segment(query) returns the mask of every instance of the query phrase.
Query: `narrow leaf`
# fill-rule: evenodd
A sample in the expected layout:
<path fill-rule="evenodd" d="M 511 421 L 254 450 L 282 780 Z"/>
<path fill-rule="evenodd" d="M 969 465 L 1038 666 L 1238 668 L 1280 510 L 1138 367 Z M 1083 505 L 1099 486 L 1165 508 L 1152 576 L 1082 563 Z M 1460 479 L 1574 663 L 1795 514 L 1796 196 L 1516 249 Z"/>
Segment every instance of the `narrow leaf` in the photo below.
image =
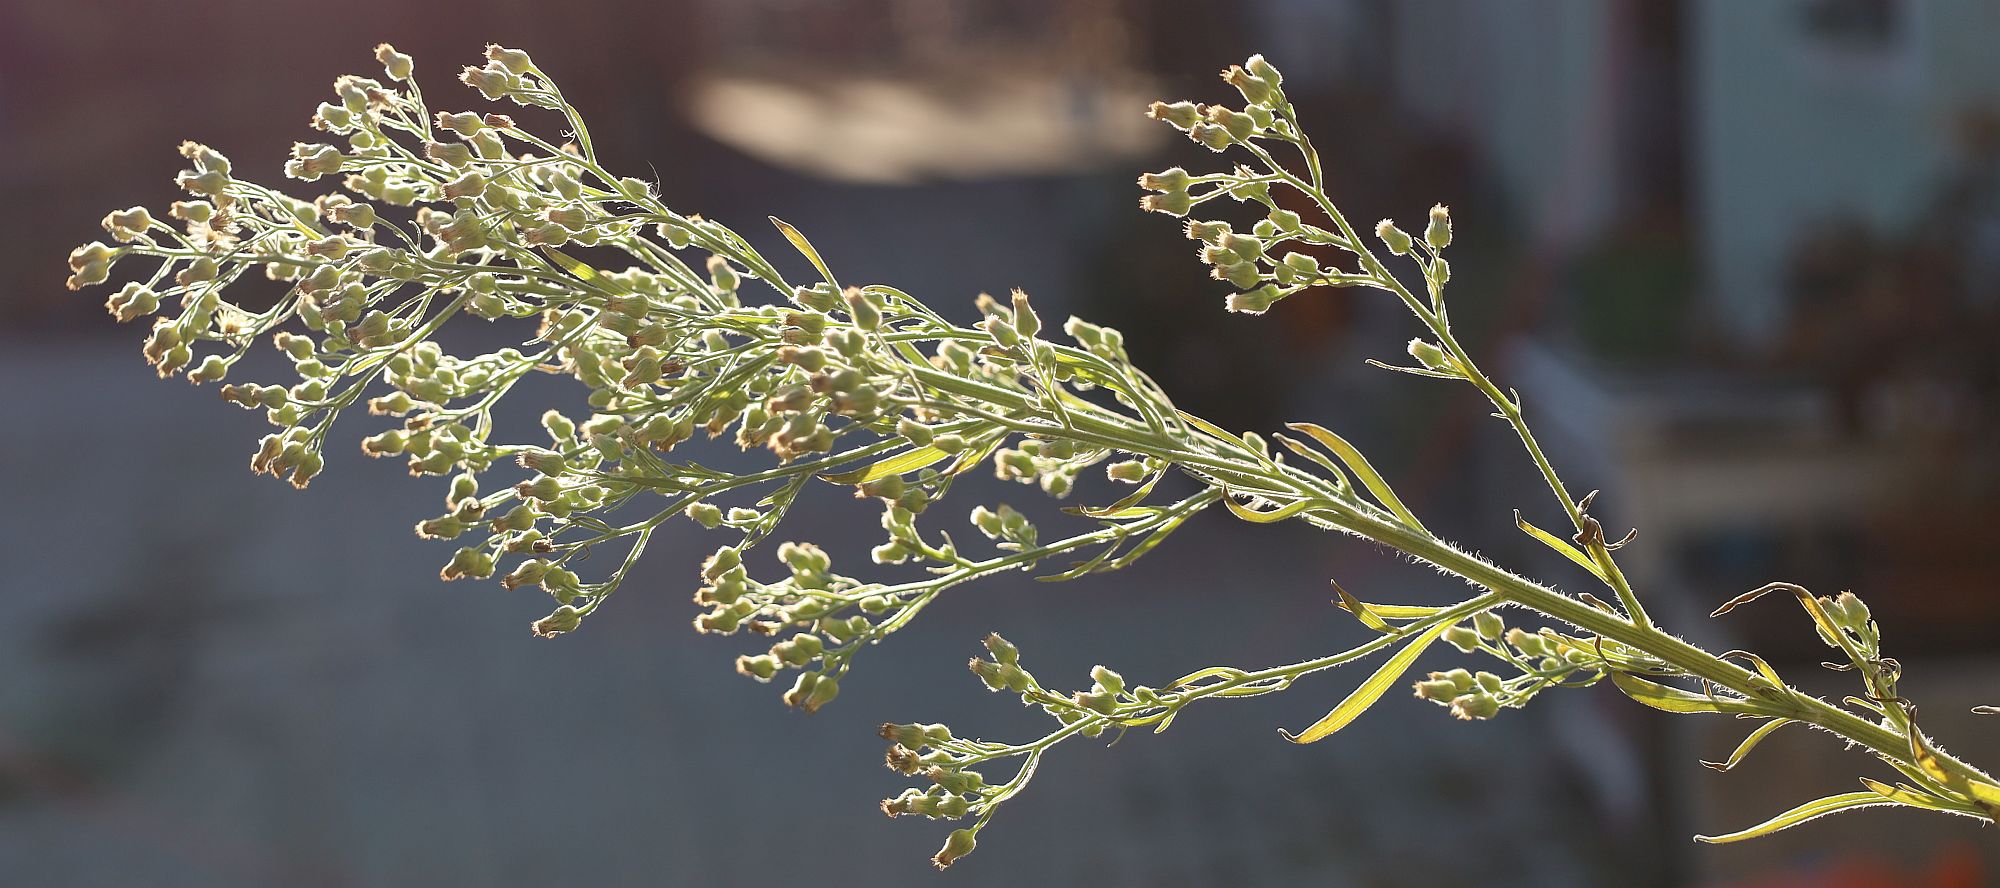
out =
<path fill-rule="evenodd" d="M 1356 598 L 1336 581 L 1329 579 L 1338 596 L 1336 604 L 1353 615 L 1368 628 L 1384 634 L 1399 634 L 1400 630 L 1390 625 L 1367 605 Z"/>
<path fill-rule="evenodd" d="M 1567 541 L 1530 523 L 1516 509 L 1515 518 L 1518 529 L 1585 569 L 1601 581 L 1610 583 L 1602 569 L 1594 560 Z"/>
<path fill-rule="evenodd" d="M 1164 471 L 1153 475 L 1130 494 L 1111 505 L 1103 507 L 1080 506 L 1064 509 L 1079 515 L 1095 518 L 1105 518 L 1116 517 L 1126 510 L 1136 506 L 1149 495 L 1165 475 Z"/>
<path fill-rule="evenodd" d="M 793 226 L 774 216 L 769 216 L 770 220 L 796 249 L 810 261 L 820 273 L 825 281 L 837 290 L 841 288 L 827 265 L 807 239 Z"/>
<path fill-rule="evenodd" d="M 1308 435 L 1334 453 L 1363 483 L 1378 500 L 1408 526 L 1425 533 L 1430 533 L 1396 495 L 1386 482 L 1359 451 L 1351 444 L 1333 432 L 1314 423 L 1288 423 L 1287 427 Z"/>
<path fill-rule="evenodd" d="M 1205 679 L 1220 676 L 1238 677 L 1244 674 L 1240 669 L 1233 667 L 1219 666 L 1215 667 L 1209 667 L 1184 676 L 1175 682 L 1169 687 L 1183 687 Z"/>
<path fill-rule="evenodd" d="M 1738 764 L 1766 737 L 1794 720 L 1783 718 L 1774 718 L 1761 725 L 1750 733 L 1739 745 L 1725 761 L 1719 763 L 1703 760 L 1702 764 L 1718 771 L 1728 771 Z"/>
<path fill-rule="evenodd" d="M 1613 683 L 1630 698 L 1650 707 L 1671 713 L 1716 713 L 1759 712 L 1749 701 L 1711 697 L 1656 683 L 1626 673 L 1618 672 L 1611 675 Z"/>
<path fill-rule="evenodd" d="M 551 247 L 544 246 L 541 250 L 565 270 L 578 279 L 599 289 L 615 293 L 625 293 L 629 290 L 613 282 L 592 266 Z"/>
<path fill-rule="evenodd" d="M 1225 494 L 1223 502 L 1231 512 L 1241 519 L 1255 523 L 1273 523 L 1290 518 L 1302 512 L 1313 504 L 1308 500 L 1301 500 L 1268 512 L 1260 511 L 1238 503 L 1230 496 Z"/>
<path fill-rule="evenodd" d="M 1240 446 L 1241 439 L 1229 432 L 1207 421 L 1185 411 L 1176 410 L 1177 414 L 1184 420 L 1204 432 L 1210 435 Z"/>
<path fill-rule="evenodd" d="M 1391 364 L 1374 359 L 1366 359 L 1365 363 L 1377 368 L 1420 376 L 1449 380 L 1461 380 L 1466 378 L 1462 375 L 1435 371 L 1423 368 Z"/>
<path fill-rule="evenodd" d="M 916 448 L 860 469 L 821 476 L 826 481 L 840 485 L 862 484 L 892 475 L 898 475 L 921 469 L 948 458 L 952 455 L 930 445 Z"/>
<path fill-rule="evenodd" d="M 1962 814 L 1973 813 L 1961 804 L 1956 804 L 1907 784 L 1890 785 L 1862 776 L 1861 783 L 1875 793 L 1894 802 L 1905 805 L 1948 813 Z"/>
<path fill-rule="evenodd" d="M 1454 623 L 1439 622 L 1413 639 L 1323 718 L 1297 736 L 1281 729 L 1280 734 L 1289 741 L 1301 744 L 1315 742 L 1340 730 L 1377 702 L 1401 677 L 1421 654 Z"/>
<path fill-rule="evenodd" d="M 1324 454 L 1307 446 L 1293 438 L 1280 434 L 1273 434 L 1273 438 L 1292 451 L 1306 458 L 1325 469 L 1336 478 L 1344 489 L 1347 483 L 1345 473 L 1341 470 Z"/>
<path fill-rule="evenodd" d="M 1741 831 L 1717 836 L 1695 836 L 1696 841 L 1713 844 L 1729 843 L 1771 834 L 1829 814 L 1866 807 L 1901 804 L 1873 791 L 1862 791 L 1829 796 L 1811 801 L 1783 813 L 1765 822 Z"/>

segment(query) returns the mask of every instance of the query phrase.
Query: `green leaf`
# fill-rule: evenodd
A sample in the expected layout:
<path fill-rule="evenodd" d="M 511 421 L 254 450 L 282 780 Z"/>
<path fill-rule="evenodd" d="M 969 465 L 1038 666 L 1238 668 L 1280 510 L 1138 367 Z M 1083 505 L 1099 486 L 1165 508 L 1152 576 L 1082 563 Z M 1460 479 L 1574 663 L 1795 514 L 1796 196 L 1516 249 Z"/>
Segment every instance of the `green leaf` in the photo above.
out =
<path fill-rule="evenodd" d="M 1955 814 L 1977 813 L 1977 809 L 1952 802 L 1907 784 L 1890 785 L 1862 776 L 1861 783 L 1875 793 L 1894 802 L 1904 805 Z"/>
<path fill-rule="evenodd" d="M 1894 805 L 1903 803 L 1893 801 L 1874 791 L 1863 791 L 1824 797 L 1801 805 L 1760 824 L 1741 831 L 1717 836 L 1695 836 L 1696 841 L 1713 844 L 1730 843 L 1772 834 L 1822 816 L 1865 807 Z"/>
<path fill-rule="evenodd" d="M 1302 443 L 1290 437 L 1280 434 L 1273 434 L 1272 437 L 1285 447 L 1327 470 L 1337 481 L 1343 490 L 1348 486 L 1345 474 L 1325 454 L 1309 448 Z"/>
<path fill-rule="evenodd" d="M 1588 571 L 1599 580 L 1608 584 L 1609 580 L 1599 565 L 1587 555 L 1568 542 L 1534 525 L 1523 518 L 1520 512 L 1516 509 L 1515 516 L 1517 527 L 1525 533 Z"/>
<path fill-rule="evenodd" d="M 1184 420 L 1198 429 L 1214 437 L 1238 446 L 1244 446 L 1239 437 L 1207 421 L 1185 411 L 1177 410 L 1175 412 Z"/>
<path fill-rule="evenodd" d="M 1122 517 L 1126 511 L 1135 507 L 1149 495 L 1165 475 L 1165 472 L 1157 472 L 1132 492 L 1111 505 L 1102 507 L 1079 506 L 1066 508 L 1065 511 L 1087 517 L 1103 519 Z"/>
<path fill-rule="evenodd" d="M 929 445 L 915 448 L 898 455 L 857 470 L 819 476 L 829 482 L 843 485 L 862 484 L 889 476 L 903 474 L 927 467 L 948 458 L 951 454 Z"/>
<path fill-rule="evenodd" d="M 1342 729 L 1379 700 L 1392 685 L 1396 683 L 1420 655 L 1454 623 L 1446 620 L 1433 626 L 1413 639 L 1323 718 L 1296 736 L 1280 728 L 1280 735 L 1292 742 L 1302 744 L 1315 742 Z"/>
<path fill-rule="evenodd" d="M 1306 434 L 1334 453 L 1363 483 L 1378 501 L 1407 525 L 1426 534 L 1430 533 L 1396 495 L 1386 482 L 1359 451 L 1351 444 L 1333 432 L 1314 423 L 1287 423 L 1288 428 Z"/>
<path fill-rule="evenodd" d="M 1353 615 L 1368 628 L 1386 634 L 1400 634 L 1400 630 L 1389 624 L 1368 605 L 1357 599 L 1336 581 L 1329 579 L 1337 594 L 1336 604 Z"/>
<path fill-rule="evenodd" d="M 1650 707 L 1671 713 L 1760 713 L 1758 707 L 1748 701 L 1707 696 L 1652 682 L 1626 673 L 1612 673 L 1613 683 L 1630 698 Z"/>
<path fill-rule="evenodd" d="M 1226 491 L 1223 501 L 1228 509 L 1239 518 L 1254 523 L 1273 523 L 1290 518 L 1304 511 L 1312 505 L 1311 500 L 1301 500 L 1268 512 L 1260 511 L 1238 503 Z"/>
<path fill-rule="evenodd" d="M 602 290 L 614 293 L 627 293 L 628 289 L 614 283 L 592 266 L 574 258 L 552 247 L 543 246 L 542 250 L 561 267 L 580 280 Z"/>
<path fill-rule="evenodd" d="M 1168 687 L 1176 688 L 1183 687 L 1205 679 L 1220 676 L 1239 677 L 1244 674 L 1242 670 L 1234 667 L 1216 666 L 1218 667 L 1209 667 L 1184 676 Z"/>
<path fill-rule="evenodd" d="M 1734 767 L 1766 737 L 1794 720 L 1784 718 L 1774 718 L 1761 725 L 1750 733 L 1724 762 L 1718 762 L 1702 760 L 1702 764 L 1718 771 L 1727 771 Z"/>
<path fill-rule="evenodd" d="M 809 241 L 793 226 L 774 216 L 770 216 L 769 219 L 796 249 L 810 261 L 821 274 L 824 280 L 838 290 L 840 286 L 827 265 Z"/>

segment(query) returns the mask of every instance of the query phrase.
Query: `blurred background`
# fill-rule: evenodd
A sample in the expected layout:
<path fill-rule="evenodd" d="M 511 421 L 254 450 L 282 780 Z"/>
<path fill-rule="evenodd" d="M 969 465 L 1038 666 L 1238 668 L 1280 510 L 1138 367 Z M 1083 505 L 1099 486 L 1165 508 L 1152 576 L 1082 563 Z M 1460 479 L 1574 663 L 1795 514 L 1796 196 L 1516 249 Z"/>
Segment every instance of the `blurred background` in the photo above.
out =
<path fill-rule="evenodd" d="M 1263 320 L 1229 315 L 1174 221 L 1136 210 L 1135 173 L 1212 157 L 1139 115 L 1150 98 L 1233 99 L 1214 72 L 1259 50 L 1282 68 L 1351 218 L 1416 224 L 1433 201 L 1453 207 L 1457 324 L 1503 385 L 1516 386 L 1573 488 L 1596 489 L 1607 528 L 1639 527 L 1626 564 L 1660 618 L 1714 649 L 1752 648 L 1816 691 L 1849 694 L 1797 610 L 1777 601 L 1708 621 L 1715 604 L 1773 578 L 1868 599 L 1939 742 L 1991 765 L 2000 723 L 1967 710 L 2000 701 L 2000 555 L 1991 521 L 2000 465 L 2000 5 L 1908 0 L 1393 2 L 1386 0 L 700 0 L 460 4 L 0 0 L 0 536 L 0 882 L 23 885 L 1040 885 L 1965 886 L 2000 884 L 2000 842 L 1972 822 L 1897 811 L 1848 814 L 1742 847 L 1691 844 L 1882 772 L 1823 736 L 1779 733 L 1736 773 L 1705 770 L 1741 736 L 1739 723 L 1659 716 L 1602 689 L 1558 694 L 1476 725 L 1396 694 L 1337 739 L 1292 748 L 1272 729 L 1310 724 L 1360 676 L 1326 676 L 1277 697 L 1191 709 L 1169 734 L 1060 749 L 958 868 L 927 872 L 944 825 L 882 820 L 873 804 L 904 784 L 879 766 L 881 721 L 947 721 L 964 734 L 1026 739 L 1039 721 L 980 688 L 961 666 L 989 629 L 1008 635 L 1042 676 L 1080 678 L 1097 661 L 1151 684 L 1215 662 L 1254 667 L 1325 653 L 1363 634 L 1326 600 L 1329 575 L 1367 600 L 1440 601 L 1458 591 L 1431 573 L 1349 540 L 1208 514 L 1130 571 L 1052 587 L 1021 578 L 960 589 L 859 664 L 837 705 L 806 718 L 730 670 L 748 642 L 692 634 L 694 565 L 718 540 L 694 532 L 654 542 L 643 571 L 582 632 L 545 642 L 525 630 L 548 606 L 531 591 L 434 580 L 449 551 L 409 534 L 444 492 L 343 445 L 304 494 L 245 470 L 263 421 L 143 366 L 136 332 L 62 286 L 62 258 L 110 208 L 170 202 L 180 139 L 207 141 L 267 182 L 337 73 L 376 73 L 369 49 L 384 39 L 413 54 L 435 108 L 477 106 L 451 78 L 488 40 L 527 48 L 584 111 L 610 168 L 657 179 L 670 204 L 731 223 L 774 256 L 791 256 L 761 220 L 774 213 L 804 229 L 846 279 L 889 282 L 945 307 L 1021 285 L 1044 307 L 1124 328 L 1133 354 L 1186 408 L 1237 429 L 1311 418 L 1356 439 L 1440 533 L 1573 590 L 1584 578 L 1510 528 L 1510 509 L 1553 527 L 1561 518 L 1508 434 L 1468 391 L 1368 369 L 1362 359 L 1398 357 L 1414 323 L 1380 294 L 1341 291 L 1297 297 Z M 826 495 L 790 530 L 854 564 L 872 540 L 868 507 Z M 961 505 L 1038 497 L 990 482 L 960 487 Z"/>

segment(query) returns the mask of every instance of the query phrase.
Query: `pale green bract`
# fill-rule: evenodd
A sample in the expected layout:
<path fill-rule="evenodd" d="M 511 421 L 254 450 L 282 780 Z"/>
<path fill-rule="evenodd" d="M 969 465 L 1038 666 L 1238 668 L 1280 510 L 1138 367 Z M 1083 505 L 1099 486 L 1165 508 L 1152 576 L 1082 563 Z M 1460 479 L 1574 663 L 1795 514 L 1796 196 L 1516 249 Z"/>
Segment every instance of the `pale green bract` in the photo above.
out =
<path fill-rule="evenodd" d="M 113 244 L 91 243 L 71 253 L 72 289 L 107 282 L 114 265 L 141 274 L 107 302 L 120 322 L 156 314 L 144 351 L 161 374 L 219 383 L 258 341 L 272 341 L 295 365 L 297 383 L 222 385 L 223 396 L 273 422 L 251 465 L 302 486 L 316 476 L 334 419 L 355 404 L 400 420 L 361 441 L 369 455 L 405 457 L 413 474 L 450 476 L 445 512 L 416 525 L 421 536 L 463 541 L 441 573 L 546 590 L 556 608 L 531 628 L 544 637 L 573 631 L 607 602 L 655 534 L 679 517 L 735 536 L 701 566 L 698 631 L 773 636 L 768 652 L 739 658 L 738 670 L 761 681 L 796 672 L 784 702 L 809 712 L 834 700 L 860 649 L 903 627 L 944 590 L 989 574 L 1058 562 L 1057 580 L 1117 569 L 1147 553 L 1196 513 L 1219 502 L 1247 521 L 1296 520 L 1380 542 L 1464 579 L 1479 591 L 1450 608 L 1366 603 L 1340 589 L 1336 601 L 1378 636 L 1327 657 L 1260 669 L 1210 667 L 1154 688 L 1098 666 L 1087 690 L 1054 691 L 1023 668 L 1015 646 L 994 635 L 970 668 L 990 689 L 1018 696 L 1055 719 L 1048 735 L 1017 745 L 960 738 L 943 725 L 884 725 L 890 768 L 928 783 L 882 803 L 887 814 L 969 819 L 934 860 L 943 867 L 974 849 L 977 835 L 1060 741 L 1170 725 L 1191 702 L 1280 692 L 1307 675 L 1386 651 L 1388 662 L 1296 741 L 1314 742 L 1358 718 L 1436 639 L 1497 661 L 1500 672 L 1432 671 L 1415 690 L 1462 719 L 1488 719 L 1550 688 L 1612 682 L 1639 702 L 1674 713 L 1729 713 L 1760 724 L 1720 768 L 1735 767 L 1765 735 L 1793 721 L 1831 732 L 1866 750 L 1908 782 L 1829 796 L 1715 841 L 1734 841 L 1848 809 L 1893 804 L 1985 819 L 2000 815 L 2000 782 L 1941 751 L 1917 726 L 1866 607 L 1851 593 L 1828 599 L 1779 583 L 1737 598 L 1717 613 L 1772 590 L 1791 591 L 1864 689 L 1838 706 L 1792 689 L 1758 657 L 1709 654 L 1655 628 L 1613 557 L 1618 547 L 1560 480 L 1525 423 L 1520 397 L 1495 386 L 1454 338 L 1445 299 L 1452 220 L 1439 205 L 1416 237 L 1384 220 L 1367 240 L 1328 197 L 1319 161 L 1272 66 L 1259 56 L 1223 72 L 1242 106 L 1155 103 L 1149 114 L 1241 164 L 1203 175 L 1177 168 L 1141 176 L 1144 209 L 1183 217 L 1224 199 L 1262 216 L 1247 232 L 1198 218 L 1185 226 L 1216 278 L 1236 287 L 1229 309 L 1256 314 L 1309 289 L 1371 287 L 1404 302 L 1428 334 L 1409 343 L 1412 375 L 1475 386 L 1515 431 L 1575 532 L 1569 540 L 1516 518 L 1520 529 L 1590 572 L 1618 602 L 1562 594 L 1468 554 L 1431 534 L 1353 444 L 1318 424 L 1291 424 L 1303 438 L 1232 433 L 1181 411 L 1128 359 L 1118 332 L 1070 318 L 1055 343 L 1025 294 L 979 299 L 980 324 L 953 325 L 916 298 L 888 286 L 843 287 L 801 231 L 772 220 L 821 278 L 792 282 L 729 227 L 666 207 L 647 183 L 600 167 L 583 120 L 526 52 L 494 46 L 459 78 L 489 99 L 557 113 L 574 141 L 556 145 L 500 114 L 430 111 L 411 77 L 411 58 L 382 45 L 383 80 L 343 76 L 311 123 L 346 145 L 297 144 L 286 173 L 341 186 L 308 202 L 240 178 L 220 152 L 188 142 L 184 200 L 160 218 L 139 207 L 105 217 Z M 926 566 L 929 578 L 891 584 L 835 573 L 827 553 L 807 541 L 776 545 L 780 574 L 754 580 L 743 553 L 767 541 L 797 496 L 831 482 L 881 503 L 884 538 L 872 560 Z M 1096 465 L 1132 492 L 1109 506 L 1071 508 L 1096 528 L 1051 541 L 1010 505 L 973 508 L 982 554 L 918 523 L 962 474 L 982 466 L 1061 499 Z M 495 441 L 493 409 L 530 373 L 567 374 L 588 388 L 588 416 L 543 415 L 544 441 Z M 450 355 L 431 336 L 465 316 L 523 328 L 523 345 L 479 355 Z M 674 454 L 698 429 L 771 454 L 768 468 L 724 472 Z M 251 271 L 282 283 L 277 295 L 223 295 Z M 1169 472 L 1198 480 L 1198 493 L 1166 501 L 1153 492 Z M 1548 628 L 1508 627 L 1495 610 L 1509 605 L 1550 619 Z M 1414 291 L 1388 270 L 1376 245 L 1418 273 Z M 1325 226 L 1282 206 L 1274 191 L 1312 204 Z M 1004 782 L 986 783 L 981 768 L 1012 767 Z"/>

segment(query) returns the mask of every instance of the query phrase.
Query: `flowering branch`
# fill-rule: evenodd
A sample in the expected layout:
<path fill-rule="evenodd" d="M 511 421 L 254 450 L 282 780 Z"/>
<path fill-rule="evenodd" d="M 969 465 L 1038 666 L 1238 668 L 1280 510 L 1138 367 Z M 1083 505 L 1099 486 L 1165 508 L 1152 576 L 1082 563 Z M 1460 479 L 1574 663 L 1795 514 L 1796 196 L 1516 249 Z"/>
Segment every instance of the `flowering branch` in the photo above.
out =
<path fill-rule="evenodd" d="M 801 232 L 772 220 L 820 279 L 795 285 L 729 227 L 670 209 L 647 183 L 600 167 L 582 119 L 527 53 L 495 46 L 459 78 L 489 99 L 560 113 L 571 140 L 557 145 L 498 113 L 431 111 L 413 81 L 411 59 L 385 45 L 376 50 L 387 80 L 343 76 L 311 125 L 347 145 L 296 144 L 286 174 L 309 183 L 335 176 L 343 188 L 307 201 L 237 178 L 223 154 L 191 142 L 170 224 L 137 207 L 104 218 L 111 239 L 71 253 L 72 289 L 107 282 L 115 263 L 141 271 L 106 303 L 120 322 L 156 314 L 144 353 L 161 374 L 221 383 L 257 340 L 268 339 L 293 362 L 296 383 L 222 385 L 225 399 L 264 412 L 272 424 L 251 465 L 302 487 L 319 473 L 330 428 L 352 406 L 401 421 L 362 439 L 367 454 L 405 459 L 412 474 L 450 476 L 444 512 L 416 525 L 422 537 L 463 541 L 440 574 L 542 588 L 556 605 L 531 627 L 541 637 L 570 633 L 609 600 L 656 532 L 677 518 L 736 536 L 701 565 L 699 632 L 773 636 L 767 652 L 738 658 L 738 671 L 764 682 L 795 671 L 785 703 L 810 712 L 833 701 L 859 650 L 904 627 L 944 590 L 995 573 L 1075 558 L 1049 580 L 1118 569 L 1146 554 L 1196 513 L 1218 503 L 1249 522 L 1298 520 L 1383 543 L 1464 579 L 1480 591 L 1450 608 L 1365 604 L 1337 586 L 1338 603 L 1379 635 L 1350 650 L 1275 668 L 1207 668 L 1155 689 L 1098 666 L 1087 691 L 1053 691 L 1020 666 L 1019 651 L 996 635 L 970 666 L 983 683 L 1049 713 L 1057 727 L 1020 745 L 960 739 L 942 725 L 884 725 L 889 767 L 932 783 L 882 803 L 887 814 L 971 819 L 935 857 L 941 867 L 968 853 L 996 810 L 1028 784 L 1043 754 L 1065 739 L 1171 724 L 1189 702 L 1281 692 L 1300 678 L 1386 650 L 1395 653 L 1320 721 L 1288 739 L 1305 744 L 1335 733 L 1379 700 L 1437 640 L 1498 661 L 1501 672 L 1434 671 L 1414 687 L 1461 719 L 1488 719 L 1549 689 L 1610 681 L 1628 696 L 1665 711 L 1731 713 L 1761 722 L 1724 768 L 1777 728 L 1797 721 L 1863 746 L 1911 782 L 1824 798 L 1716 842 L 1751 837 L 1853 806 L 1902 805 L 1993 820 L 2000 811 L 2000 782 L 1943 752 L 1919 729 L 1867 610 L 1851 593 L 1828 599 L 1777 583 L 1718 610 L 1773 590 L 1791 591 L 1866 688 L 1838 706 L 1794 690 L 1754 654 L 1709 654 L 1654 627 L 1585 498 L 1573 498 L 1529 430 L 1518 394 L 1501 392 L 1452 334 L 1446 301 L 1450 214 L 1434 207 L 1419 239 L 1384 221 L 1372 234 L 1389 255 L 1415 264 L 1422 295 L 1395 276 L 1328 197 L 1320 162 L 1271 66 L 1259 56 L 1224 73 L 1244 106 L 1155 103 L 1151 113 L 1212 150 L 1241 152 L 1251 163 L 1200 176 L 1177 168 L 1141 177 L 1144 208 L 1182 217 L 1222 197 L 1257 208 L 1263 217 L 1245 234 L 1218 220 L 1186 223 L 1216 277 L 1237 287 L 1227 307 L 1254 315 L 1308 289 L 1367 286 L 1400 298 L 1430 334 L 1409 343 L 1414 365 L 1390 369 L 1475 386 L 1515 431 L 1573 527 L 1568 539 L 1517 519 L 1520 528 L 1602 580 L 1618 603 L 1562 594 L 1475 557 L 1430 533 L 1360 452 L 1334 432 L 1306 422 L 1269 437 L 1231 433 L 1181 411 L 1126 355 L 1121 334 L 1071 317 L 1054 343 L 1026 294 L 979 298 L 980 323 L 958 326 L 890 286 L 843 286 Z M 808 541 L 776 545 L 781 575 L 753 580 L 743 555 L 768 539 L 814 479 L 844 486 L 883 509 L 875 563 L 923 565 L 928 578 L 892 584 L 834 573 L 829 555 Z M 1010 505 L 974 508 L 970 522 L 993 551 L 977 554 L 918 522 L 963 473 L 990 462 L 999 475 L 1064 499 L 1094 467 L 1130 491 L 1107 506 L 1068 509 L 1094 527 L 1051 541 Z M 588 416 L 543 413 L 544 441 L 496 441 L 493 410 L 530 373 L 570 375 L 587 389 Z M 524 330 L 522 346 L 469 356 L 448 354 L 433 335 L 463 315 Z M 768 468 L 719 471 L 676 451 L 700 430 L 770 454 Z M 1198 492 L 1167 502 L 1153 496 L 1167 474 L 1194 478 Z M 1325 217 L 1316 224 L 1280 205 L 1273 188 L 1297 193 Z M 1511 605 L 1557 625 L 1511 629 L 1495 610 Z M 625 552 L 605 574 L 585 578 L 583 560 L 607 547 Z M 280 284 L 277 294 L 239 295 L 253 270 Z M 1018 759 L 1007 782 L 988 785 L 977 767 Z M 1309 248 L 1345 254 L 1347 267 L 1327 267 Z M 746 300 L 754 280 L 778 299 Z M 1295 152 L 1302 173 L 1271 153 Z"/>

